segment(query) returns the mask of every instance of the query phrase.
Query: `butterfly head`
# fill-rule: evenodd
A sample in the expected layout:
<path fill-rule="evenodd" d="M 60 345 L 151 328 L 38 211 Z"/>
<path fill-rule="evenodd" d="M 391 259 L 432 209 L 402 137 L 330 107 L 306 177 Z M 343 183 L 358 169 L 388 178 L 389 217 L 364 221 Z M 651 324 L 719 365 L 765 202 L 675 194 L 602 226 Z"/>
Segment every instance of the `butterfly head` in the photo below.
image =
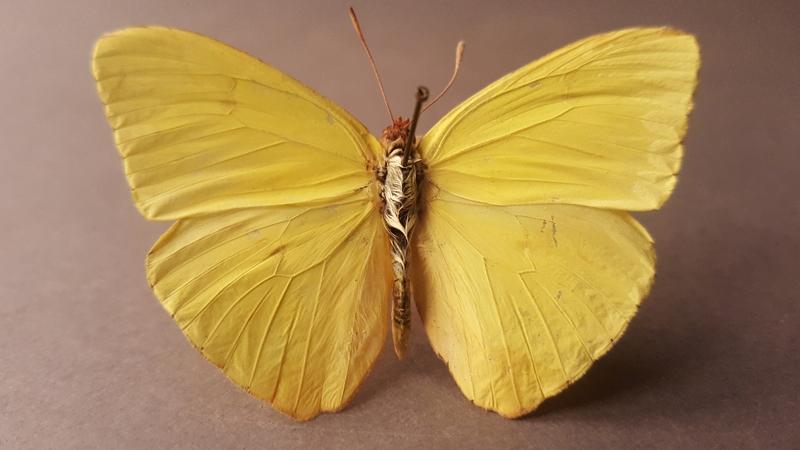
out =
<path fill-rule="evenodd" d="M 393 119 L 392 124 L 385 128 L 382 133 L 382 137 L 385 147 L 403 147 L 409 135 L 411 120 L 399 116 Z"/>
<path fill-rule="evenodd" d="M 399 116 L 392 119 L 392 124 L 383 130 L 382 135 L 383 145 L 389 155 L 394 149 L 401 149 L 403 158 L 401 163 L 405 166 L 407 162 L 414 152 L 417 144 L 415 133 L 423 103 L 429 98 L 429 90 L 423 86 L 419 86 L 416 95 L 416 101 L 412 118 L 408 119 Z"/>

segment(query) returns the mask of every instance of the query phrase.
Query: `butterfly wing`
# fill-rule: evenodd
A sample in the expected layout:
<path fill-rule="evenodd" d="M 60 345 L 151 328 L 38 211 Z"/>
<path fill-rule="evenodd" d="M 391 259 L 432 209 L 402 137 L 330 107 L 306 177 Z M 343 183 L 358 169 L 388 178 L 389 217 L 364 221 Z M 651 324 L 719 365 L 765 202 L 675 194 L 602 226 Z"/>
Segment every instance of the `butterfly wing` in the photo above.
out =
<path fill-rule="evenodd" d="M 136 27 L 104 36 L 96 45 L 93 70 L 138 209 L 149 219 L 179 219 L 153 246 L 147 258 L 147 277 L 157 297 L 195 347 L 238 385 L 296 419 L 309 419 L 321 412 L 338 410 L 347 403 L 379 354 L 386 334 L 391 273 L 387 241 L 380 217 L 373 168 L 381 147 L 356 120 L 327 100 L 273 68 L 209 38 L 173 29 Z"/>
<path fill-rule="evenodd" d="M 412 268 L 417 305 L 432 346 L 446 362 L 463 393 L 475 403 L 511 418 L 523 415 L 582 375 L 618 339 L 648 292 L 654 273 L 652 242 L 645 229 L 626 213 L 612 210 L 644 210 L 658 208 L 672 191 L 682 152 L 681 141 L 684 134 L 699 62 L 698 47 L 691 36 L 669 29 L 629 29 L 591 37 L 553 53 L 502 78 L 454 109 L 423 138 L 420 151 L 427 166 L 425 202 L 414 245 Z"/>
<path fill-rule="evenodd" d="M 145 217 L 152 219 L 172 219 L 246 207 L 291 204 L 341 198 L 367 186 L 374 178 L 366 166 L 375 164 L 381 152 L 380 144 L 361 124 L 336 105 L 286 75 L 248 55 L 209 38 L 181 30 L 154 27 L 126 29 L 106 35 L 99 40 L 94 50 L 93 69 L 99 94 L 104 103 L 136 205 Z"/>
<path fill-rule="evenodd" d="M 604 354 L 621 335 L 641 300 L 649 291 L 654 272 L 652 242 L 645 230 L 627 214 L 574 205 L 547 205 L 493 206 L 459 201 L 456 197 L 430 199 L 420 221 L 412 260 L 414 289 L 417 307 L 433 348 L 447 364 L 462 392 L 477 405 L 509 417 L 516 417 L 531 411 L 546 398 L 555 395 L 583 374 L 594 361 Z"/>
<path fill-rule="evenodd" d="M 426 134 L 421 143 L 421 154 L 428 167 L 426 176 L 440 188 L 465 199 L 499 205 L 542 203 L 566 203 L 621 210 L 649 210 L 658 208 L 671 193 L 682 155 L 681 141 L 685 133 L 699 64 L 698 46 L 691 35 L 664 28 L 637 28 L 602 34 L 579 41 L 511 73 L 482 90 L 451 111 Z"/>
<path fill-rule="evenodd" d="M 387 330 L 389 287 L 391 283 L 389 253 L 384 230 L 372 206 L 360 196 L 325 205 L 251 208 L 178 221 L 162 236 L 149 253 L 147 261 L 148 279 L 159 299 L 192 343 L 233 381 L 253 395 L 271 402 L 277 409 L 298 419 L 309 419 L 324 411 L 337 411 L 348 402 L 381 351 Z"/>

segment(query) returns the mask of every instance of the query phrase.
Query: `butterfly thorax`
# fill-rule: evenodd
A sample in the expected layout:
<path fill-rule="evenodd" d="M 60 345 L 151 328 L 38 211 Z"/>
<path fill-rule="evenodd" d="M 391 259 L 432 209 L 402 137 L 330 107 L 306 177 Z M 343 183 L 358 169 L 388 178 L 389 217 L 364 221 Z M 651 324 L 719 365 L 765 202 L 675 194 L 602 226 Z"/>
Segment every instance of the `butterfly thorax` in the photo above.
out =
<path fill-rule="evenodd" d="M 406 347 L 411 315 L 408 273 L 408 249 L 417 216 L 417 202 L 420 182 L 423 175 L 423 167 L 414 145 L 409 147 L 411 155 L 404 155 L 405 142 L 409 137 L 409 121 L 398 117 L 392 125 L 384 130 L 383 141 L 385 152 L 385 166 L 379 169 L 377 175 L 382 187 L 383 211 L 384 223 L 390 240 L 393 272 L 392 305 L 392 325 L 394 349 L 398 356 L 402 357 Z"/>

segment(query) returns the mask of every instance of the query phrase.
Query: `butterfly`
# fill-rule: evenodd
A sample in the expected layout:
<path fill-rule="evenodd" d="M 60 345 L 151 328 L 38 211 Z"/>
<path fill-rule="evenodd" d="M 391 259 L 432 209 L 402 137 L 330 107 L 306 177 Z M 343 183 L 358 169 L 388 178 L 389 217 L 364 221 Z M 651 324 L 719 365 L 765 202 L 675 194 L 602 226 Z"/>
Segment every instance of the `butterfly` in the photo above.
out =
<path fill-rule="evenodd" d="M 412 118 L 394 117 L 387 102 L 391 123 L 378 139 L 345 110 L 280 71 L 211 38 L 169 27 L 126 28 L 100 37 L 94 49 L 92 69 L 137 208 L 146 219 L 174 222 L 152 247 L 146 258 L 146 276 L 155 294 L 191 343 L 234 383 L 293 418 L 303 420 L 344 408 L 370 371 L 391 329 L 395 351 L 401 358 L 407 345 L 412 300 L 435 353 L 444 361 L 463 394 L 476 405 L 509 418 L 522 416 L 575 381 L 620 338 L 651 286 L 656 269 L 652 237 L 628 212 L 659 209 L 675 187 L 699 64 L 699 50 L 694 36 L 671 28 L 628 28 L 590 37 L 567 46 L 502 77 L 454 108 L 419 139 L 414 129 L 429 92 L 420 87 Z M 351 16 L 383 91 L 377 69 L 353 11 Z M 459 45 L 453 83 L 464 47 Z"/>

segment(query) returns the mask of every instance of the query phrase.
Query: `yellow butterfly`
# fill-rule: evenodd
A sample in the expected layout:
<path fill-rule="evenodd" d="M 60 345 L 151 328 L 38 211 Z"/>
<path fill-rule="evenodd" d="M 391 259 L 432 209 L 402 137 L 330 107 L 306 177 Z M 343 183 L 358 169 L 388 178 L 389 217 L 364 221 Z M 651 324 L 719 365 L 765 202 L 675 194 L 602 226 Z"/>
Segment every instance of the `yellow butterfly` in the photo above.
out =
<path fill-rule="evenodd" d="M 428 92 L 420 88 L 412 120 L 395 117 L 379 139 L 340 107 L 276 69 L 212 39 L 172 28 L 129 28 L 103 36 L 94 49 L 93 72 L 138 210 L 148 219 L 176 221 L 148 252 L 146 275 L 156 295 L 194 346 L 238 385 L 296 419 L 304 420 L 345 407 L 381 352 L 391 319 L 396 354 L 403 356 L 413 297 L 433 349 L 446 363 L 463 394 L 476 404 L 510 418 L 524 415 L 580 377 L 621 335 L 653 283 L 655 257 L 651 235 L 626 212 L 659 209 L 675 186 L 699 62 L 698 46 L 693 36 L 670 28 L 631 28 L 593 36 L 560 49 L 501 78 L 453 109 L 419 140 L 413 131 Z"/>

